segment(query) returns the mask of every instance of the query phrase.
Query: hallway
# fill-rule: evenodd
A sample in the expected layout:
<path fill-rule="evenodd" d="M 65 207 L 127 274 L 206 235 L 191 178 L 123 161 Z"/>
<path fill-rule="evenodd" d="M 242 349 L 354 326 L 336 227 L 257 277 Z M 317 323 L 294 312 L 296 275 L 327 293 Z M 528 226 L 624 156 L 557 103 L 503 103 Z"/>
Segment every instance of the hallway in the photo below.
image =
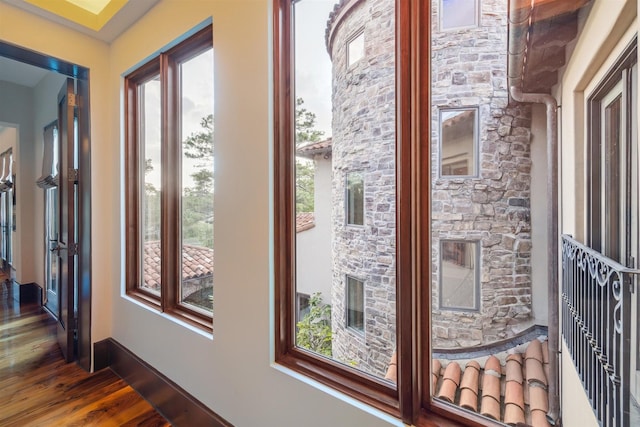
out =
<path fill-rule="evenodd" d="M 74 363 L 65 364 L 55 338 L 56 324 L 42 308 L 34 305 L 21 307 L 12 298 L 4 280 L 0 285 L 0 382 L 0 426 L 166 426 L 170 425 L 154 408 L 108 368 L 90 375 Z"/>

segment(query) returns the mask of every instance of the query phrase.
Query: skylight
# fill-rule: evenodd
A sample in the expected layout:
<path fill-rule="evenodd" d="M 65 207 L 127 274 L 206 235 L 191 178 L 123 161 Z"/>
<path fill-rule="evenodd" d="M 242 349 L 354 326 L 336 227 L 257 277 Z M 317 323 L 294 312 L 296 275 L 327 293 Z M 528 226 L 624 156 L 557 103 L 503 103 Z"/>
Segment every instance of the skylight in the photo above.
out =
<path fill-rule="evenodd" d="M 100 14 L 102 11 L 108 4 L 111 0 L 66 0 L 66 1 L 84 9 L 96 15 Z"/>

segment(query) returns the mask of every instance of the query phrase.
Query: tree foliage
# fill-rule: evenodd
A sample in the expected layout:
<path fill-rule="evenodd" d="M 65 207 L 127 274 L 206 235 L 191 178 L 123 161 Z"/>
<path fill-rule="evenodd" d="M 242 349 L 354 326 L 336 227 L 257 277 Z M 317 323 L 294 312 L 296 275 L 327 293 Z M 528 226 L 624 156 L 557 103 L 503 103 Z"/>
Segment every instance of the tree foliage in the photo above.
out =
<path fill-rule="evenodd" d="M 302 320 L 297 323 L 296 344 L 301 347 L 328 357 L 332 357 L 332 341 L 331 318 L 331 306 L 323 303 L 320 293 L 314 293 L 309 300 L 309 311 Z"/>
<path fill-rule="evenodd" d="M 193 181 L 193 187 L 185 187 L 183 191 L 182 208 L 182 236 L 185 243 L 213 248 L 213 210 L 214 188 L 213 162 L 214 156 L 213 132 L 214 128 L 213 121 L 213 115 L 209 115 L 201 119 L 201 130 L 190 135 L 183 141 L 183 152 L 185 157 L 197 160 L 190 175 Z"/>
<path fill-rule="evenodd" d="M 315 142 L 320 141 L 324 134 L 324 132 L 315 129 L 316 121 L 316 115 L 303 107 L 305 101 L 301 98 L 297 98 L 296 101 L 295 120 L 296 130 L 296 145 L 298 145 L 309 142 Z"/>

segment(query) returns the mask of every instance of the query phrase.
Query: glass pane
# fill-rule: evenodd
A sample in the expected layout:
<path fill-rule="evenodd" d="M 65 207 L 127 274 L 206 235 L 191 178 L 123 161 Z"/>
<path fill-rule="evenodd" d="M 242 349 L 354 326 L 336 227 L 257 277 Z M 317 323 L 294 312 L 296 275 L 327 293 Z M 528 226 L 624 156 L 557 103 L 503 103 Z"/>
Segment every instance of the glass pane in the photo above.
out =
<path fill-rule="evenodd" d="M 142 203 L 142 225 L 141 223 L 143 250 L 142 271 L 143 279 L 141 289 L 160 296 L 161 266 L 160 248 L 161 244 L 161 122 L 160 95 L 160 84 L 159 77 L 155 77 L 139 86 L 139 136 L 141 143 L 141 167 L 144 172 L 142 179 L 143 186 Z"/>
<path fill-rule="evenodd" d="M 395 132 L 396 126 L 395 81 L 395 0 L 364 0 L 357 2 L 338 2 L 334 0 L 302 0 L 293 3 L 295 48 L 296 202 L 296 292 L 311 295 L 309 312 L 296 325 L 296 345 L 381 379 L 387 374 L 396 345 L 396 313 L 395 288 L 396 282 L 395 211 L 396 207 Z"/>
<path fill-rule="evenodd" d="M 213 309 L 214 228 L 214 164 L 213 105 L 214 101 L 213 82 L 213 48 L 181 64 L 181 75 L 182 101 L 181 110 L 182 144 L 182 261 L 181 302 L 210 313 Z"/>
<path fill-rule="evenodd" d="M 473 26 L 477 23 L 477 0 L 441 0 L 441 29 L 445 30 L 450 29 Z"/>
<path fill-rule="evenodd" d="M 347 327 L 363 332 L 364 330 L 364 305 L 363 282 L 351 277 L 347 277 Z"/>
<path fill-rule="evenodd" d="M 625 263 L 621 256 L 621 208 L 621 167 L 620 163 L 621 157 L 622 114 L 622 96 L 620 95 L 604 107 L 604 118 L 603 129 L 604 135 L 602 156 L 604 160 L 603 171 L 603 211 L 603 254 L 619 263 Z"/>
<path fill-rule="evenodd" d="M 472 176 L 476 175 L 476 150 L 477 144 L 476 125 L 476 109 L 467 109 L 465 110 L 447 110 L 441 111 L 440 118 L 440 136 L 441 144 L 440 149 L 441 157 L 441 176 Z"/>
<path fill-rule="evenodd" d="M 52 252 L 50 251 L 58 245 L 58 231 L 59 221 L 58 216 L 59 212 L 58 203 L 58 187 L 54 187 L 47 189 L 47 219 L 49 254 L 49 269 L 48 273 L 49 277 L 49 283 L 50 291 L 57 295 L 58 287 L 58 257 L 56 252 Z"/>
<path fill-rule="evenodd" d="M 422 284 L 431 291 L 431 328 L 423 338 L 431 342 L 432 398 L 508 424 L 532 424 L 529 396 L 539 398 L 532 386 L 534 371 L 542 375 L 534 379 L 544 386 L 548 385 L 542 357 L 547 338 L 547 208 L 546 188 L 547 172 L 544 129 L 533 138 L 532 110 L 529 104 L 520 104 L 510 99 L 508 92 L 507 45 L 507 1 L 440 0 L 440 8 L 434 8 L 432 17 L 442 24 L 431 33 L 431 196 L 431 282 Z M 545 123 L 544 109 L 534 110 L 540 123 Z M 535 213 L 537 229 L 533 229 L 532 218 Z M 465 27 L 455 32 L 444 30 Z M 476 26 L 478 16 L 483 25 Z"/>
<path fill-rule="evenodd" d="M 364 33 L 359 33 L 361 34 L 356 35 L 352 40 L 348 42 L 348 47 L 347 52 L 348 58 L 348 62 L 349 68 L 358 61 L 364 57 Z"/>
<path fill-rule="evenodd" d="M 442 254 L 441 259 L 441 286 L 440 307 L 454 309 L 477 309 L 477 273 L 476 264 L 477 244 L 468 242 L 446 241 L 441 241 L 440 253 Z"/>
<path fill-rule="evenodd" d="M 354 225 L 364 225 L 364 187 L 363 178 L 361 173 L 349 173 L 347 176 L 347 182 L 346 186 L 347 190 L 347 199 L 346 203 L 347 207 L 347 224 Z"/>

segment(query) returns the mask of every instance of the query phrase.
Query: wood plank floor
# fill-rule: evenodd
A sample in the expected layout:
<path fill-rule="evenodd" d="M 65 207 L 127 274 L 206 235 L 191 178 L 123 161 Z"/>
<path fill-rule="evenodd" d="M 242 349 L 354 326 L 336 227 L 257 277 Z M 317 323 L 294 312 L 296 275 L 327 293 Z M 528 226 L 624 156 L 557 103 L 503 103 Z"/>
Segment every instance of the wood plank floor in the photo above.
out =
<path fill-rule="evenodd" d="M 37 306 L 20 307 L 11 299 L 4 283 L 0 283 L 0 371 L 0 426 L 170 426 L 168 422 L 146 401 L 108 368 L 91 375 L 74 363 L 65 364 L 55 338 L 55 323 L 43 309 Z"/>

